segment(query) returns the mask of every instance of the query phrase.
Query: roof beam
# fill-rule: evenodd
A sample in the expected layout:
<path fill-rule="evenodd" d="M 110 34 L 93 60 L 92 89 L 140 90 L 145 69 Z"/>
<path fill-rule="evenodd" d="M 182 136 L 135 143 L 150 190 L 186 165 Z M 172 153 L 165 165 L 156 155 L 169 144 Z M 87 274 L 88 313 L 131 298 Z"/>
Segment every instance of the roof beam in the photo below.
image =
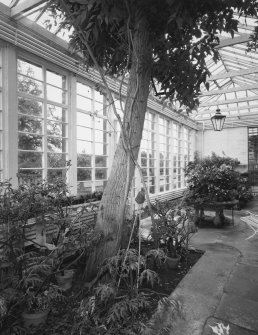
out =
<path fill-rule="evenodd" d="M 221 100 L 217 100 L 212 102 L 202 103 L 198 106 L 201 107 L 217 106 L 220 105 L 226 105 L 234 103 L 238 103 L 242 102 L 253 101 L 257 100 L 258 102 L 258 96 L 251 96 L 253 97 L 248 97 L 235 99 Z M 248 108 L 247 106 L 246 108 Z"/>
<path fill-rule="evenodd" d="M 11 9 L 11 17 L 13 18 L 17 18 L 17 17 L 22 15 L 23 13 L 32 9 L 35 7 L 40 5 L 48 1 L 46 0 L 27 0 L 17 5 Z"/>
<path fill-rule="evenodd" d="M 221 73 L 217 75 L 211 76 L 207 78 L 208 81 L 212 81 L 221 79 L 225 79 L 237 76 L 241 76 L 249 74 L 257 73 L 258 71 L 258 66 L 253 66 L 255 67 L 250 67 L 249 69 L 245 69 L 237 71 L 231 71 L 224 73 L 226 72 Z"/>
<path fill-rule="evenodd" d="M 238 111 L 238 112 L 242 110 L 251 109 L 258 109 L 258 104 L 254 105 L 250 105 L 246 107 L 246 106 L 233 107 L 220 109 L 221 113 L 229 113 L 234 111 Z M 205 114 L 213 114 L 217 111 L 215 110 L 204 109 L 202 110 L 198 110 L 198 114 L 200 115 Z M 249 113 L 252 114 L 256 112 L 250 111 Z M 231 114 L 229 115 L 233 115 L 235 114 Z M 243 115 L 245 114 L 241 114 L 239 115 Z"/>
<path fill-rule="evenodd" d="M 236 87 L 228 89 L 225 89 L 214 91 L 205 92 L 200 95 L 200 97 L 206 96 L 219 95 L 223 94 L 236 92 L 249 90 L 258 89 L 258 84 L 254 85 L 244 85 L 240 87 Z"/>
<path fill-rule="evenodd" d="M 228 38 L 220 40 L 220 42 L 216 49 L 219 49 L 227 46 L 231 46 L 236 44 L 240 44 L 248 42 L 250 39 L 250 35 L 248 34 L 241 33 L 241 35 L 233 38 Z"/>
<path fill-rule="evenodd" d="M 248 52 L 244 49 L 240 49 L 235 46 L 232 46 L 231 49 L 225 49 L 225 48 L 220 50 L 220 53 L 224 56 L 225 54 L 229 56 L 230 57 L 232 57 L 240 59 L 249 59 L 251 62 L 252 60 L 252 58 L 257 61 L 258 61 L 257 55 L 256 53 L 251 51 L 249 52 Z M 239 51 L 244 51 L 244 53 Z M 237 56 L 239 57 L 236 57 Z"/>

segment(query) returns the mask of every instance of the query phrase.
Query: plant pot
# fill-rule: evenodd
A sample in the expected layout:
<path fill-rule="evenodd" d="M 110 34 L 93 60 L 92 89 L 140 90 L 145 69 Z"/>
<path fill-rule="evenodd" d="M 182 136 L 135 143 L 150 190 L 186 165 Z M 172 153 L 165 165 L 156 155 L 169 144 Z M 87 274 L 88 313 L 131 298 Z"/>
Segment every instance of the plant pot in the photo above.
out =
<path fill-rule="evenodd" d="M 62 273 L 60 273 L 56 274 L 56 278 L 57 282 L 61 289 L 65 290 L 65 291 L 70 289 L 72 287 L 72 283 L 74 275 L 74 270 L 64 270 L 62 275 Z"/>
<path fill-rule="evenodd" d="M 35 312 L 33 313 L 26 312 L 22 313 L 22 317 L 24 321 L 24 323 L 26 327 L 33 326 L 38 326 L 39 324 L 43 324 L 46 322 L 48 314 L 50 310 L 48 308 L 47 310 Z"/>
<path fill-rule="evenodd" d="M 166 261 L 166 263 L 169 269 L 175 269 L 178 265 L 180 261 L 181 257 L 179 254 L 177 257 L 171 257 L 167 256 Z"/>

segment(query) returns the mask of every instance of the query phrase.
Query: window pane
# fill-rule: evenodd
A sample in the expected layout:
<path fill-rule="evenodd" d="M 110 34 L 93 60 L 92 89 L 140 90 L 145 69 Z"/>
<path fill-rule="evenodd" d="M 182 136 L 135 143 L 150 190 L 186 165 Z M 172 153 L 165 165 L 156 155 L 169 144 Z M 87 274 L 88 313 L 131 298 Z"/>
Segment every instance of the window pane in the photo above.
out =
<path fill-rule="evenodd" d="M 77 171 L 77 180 L 80 181 L 87 180 L 91 180 L 92 178 L 92 170 L 90 169 L 86 169 L 78 168 Z"/>
<path fill-rule="evenodd" d="M 42 170 L 36 170 L 30 169 L 32 170 L 21 169 L 20 171 L 19 169 L 18 175 L 19 183 L 35 183 L 42 180 Z"/>
<path fill-rule="evenodd" d="M 91 100 L 86 98 L 79 95 L 77 95 L 77 108 L 79 108 L 89 112 L 91 112 L 92 108 L 92 102 Z"/>
<path fill-rule="evenodd" d="M 99 115 L 104 115 L 104 107 L 103 103 L 95 102 L 95 113 L 97 113 Z"/>
<path fill-rule="evenodd" d="M 55 73 L 51 71 L 47 70 L 46 75 L 46 79 L 47 83 L 51 84 L 60 88 L 65 88 L 65 76 Z"/>
<path fill-rule="evenodd" d="M 81 140 L 90 141 L 92 141 L 92 130 L 89 128 L 78 126 L 77 127 L 77 138 Z"/>
<path fill-rule="evenodd" d="M 97 168 L 95 172 L 95 179 L 98 180 L 107 179 L 107 169 L 101 169 Z"/>
<path fill-rule="evenodd" d="M 107 133 L 99 130 L 96 130 L 95 133 L 95 141 L 100 142 L 106 143 L 107 141 Z"/>
<path fill-rule="evenodd" d="M 92 153 L 92 144 L 91 142 L 81 141 L 77 140 L 77 153 L 87 154 L 91 155 Z"/>
<path fill-rule="evenodd" d="M 42 103 L 31 99 L 27 99 L 22 97 L 19 97 L 18 100 L 18 112 L 24 114 L 36 116 L 42 116 Z"/>
<path fill-rule="evenodd" d="M 97 118 L 95 120 L 95 128 L 99 130 L 103 130 L 101 131 L 107 130 L 107 121 L 103 119 Z"/>
<path fill-rule="evenodd" d="M 147 158 L 141 158 L 141 165 L 142 167 L 146 167 L 147 165 Z"/>
<path fill-rule="evenodd" d="M 99 92 L 95 90 L 94 91 L 94 98 L 96 101 L 103 102 L 103 95 Z"/>
<path fill-rule="evenodd" d="M 47 154 L 48 160 L 48 167 L 54 168 L 55 167 L 66 167 L 66 155 L 61 153 L 49 153 Z"/>
<path fill-rule="evenodd" d="M 47 85 L 47 98 L 48 100 L 56 102 L 61 104 L 65 104 L 66 102 L 66 94 L 63 90 L 50 85 Z"/>
<path fill-rule="evenodd" d="M 86 97 L 91 98 L 91 87 L 84 84 L 80 83 L 77 82 L 77 94 L 79 94 Z"/>
<path fill-rule="evenodd" d="M 18 155 L 18 165 L 19 169 L 28 168 L 41 168 L 42 166 L 42 153 L 34 152 L 19 152 Z"/>
<path fill-rule="evenodd" d="M 91 167 L 91 156 L 82 154 L 77 154 L 77 166 L 80 167 Z"/>
<path fill-rule="evenodd" d="M 36 96 L 42 96 L 43 94 L 43 87 L 41 82 L 37 81 L 34 79 L 30 78 L 20 75 L 18 75 L 17 80 L 17 87 L 19 92 L 30 94 Z"/>
<path fill-rule="evenodd" d="M 66 137 L 67 131 L 66 127 L 67 128 L 66 124 L 58 123 L 57 122 L 47 121 L 47 134 L 53 136 L 62 137 Z"/>
<path fill-rule="evenodd" d="M 47 178 L 49 182 L 51 182 L 55 183 L 56 181 L 56 179 L 63 178 L 61 179 L 66 180 L 66 170 L 62 169 L 48 169 L 47 174 Z"/>
<path fill-rule="evenodd" d="M 107 165 L 107 158 L 102 156 L 96 156 L 95 159 L 95 166 L 98 167 L 106 167 Z"/>
<path fill-rule="evenodd" d="M 155 192 L 155 186 L 150 186 L 149 189 L 150 194 L 154 194 Z"/>
<path fill-rule="evenodd" d="M 28 116 L 23 115 L 19 115 L 18 118 L 18 130 L 22 132 L 28 132 L 37 134 L 41 134 L 42 132 L 42 119 L 39 119 Z"/>
<path fill-rule="evenodd" d="M 41 80 L 42 80 L 43 76 L 42 75 L 42 67 L 37 65 L 35 65 L 29 62 L 18 59 L 20 60 L 17 61 L 18 73 L 20 73 L 36 79 Z"/>
<path fill-rule="evenodd" d="M 107 145 L 99 143 L 95 143 L 95 154 L 98 155 L 107 155 Z"/>
<path fill-rule="evenodd" d="M 92 125 L 92 117 L 88 114 L 78 112 L 77 115 L 77 124 L 81 126 L 87 127 L 91 127 Z"/>
<path fill-rule="evenodd" d="M 53 105 L 48 104 L 47 107 L 47 118 L 52 120 L 54 121 L 65 122 L 66 120 L 66 109 Z"/>
<path fill-rule="evenodd" d="M 67 152 L 67 140 L 61 138 L 53 137 L 48 137 L 47 140 L 47 147 L 48 151 L 53 152 Z"/>
<path fill-rule="evenodd" d="M 30 150 L 37 151 L 41 151 L 42 147 L 42 136 L 30 134 L 29 133 L 27 134 L 19 134 L 18 137 L 18 148 L 24 150 Z"/>

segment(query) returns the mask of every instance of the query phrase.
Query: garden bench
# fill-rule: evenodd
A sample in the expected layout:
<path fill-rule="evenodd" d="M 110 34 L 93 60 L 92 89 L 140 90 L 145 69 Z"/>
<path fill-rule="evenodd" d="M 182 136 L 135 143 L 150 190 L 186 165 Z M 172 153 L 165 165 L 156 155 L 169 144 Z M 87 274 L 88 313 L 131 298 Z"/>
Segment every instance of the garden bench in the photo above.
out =
<path fill-rule="evenodd" d="M 243 217 L 239 218 L 246 223 L 247 223 L 250 228 L 254 231 L 253 234 L 246 238 L 246 240 L 251 238 L 256 235 L 257 232 L 258 234 L 258 215 L 247 211 L 246 213 L 250 215 Z"/>

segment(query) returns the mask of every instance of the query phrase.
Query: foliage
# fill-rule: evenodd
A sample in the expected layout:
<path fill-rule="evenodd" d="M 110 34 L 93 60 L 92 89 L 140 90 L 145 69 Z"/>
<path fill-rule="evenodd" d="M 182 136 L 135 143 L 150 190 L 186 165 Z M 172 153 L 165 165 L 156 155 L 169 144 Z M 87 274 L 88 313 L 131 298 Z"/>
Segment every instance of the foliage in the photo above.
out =
<path fill-rule="evenodd" d="M 154 314 L 144 327 L 142 333 L 144 335 L 163 335 L 171 333 L 171 330 L 173 330 L 173 324 L 177 316 L 182 316 L 182 306 L 178 301 L 168 297 L 165 297 L 159 301 L 158 306 Z"/>
<path fill-rule="evenodd" d="M 157 273 L 147 268 L 146 257 L 138 254 L 137 250 L 133 249 L 127 250 L 121 250 L 116 256 L 106 259 L 97 276 L 98 280 L 104 279 L 105 283 L 99 283 L 92 291 L 87 298 L 82 300 L 77 311 L 76 322 L 74 326 L 74 333 L 79 330 L 89 334 L 95 334 L 103 332 L 109 334 L 136 334 L 140 328 L 139 317 L 139 313 L 141 313 L 140 321 L 147 320 L 147 316 L 152 304 L 151 295 L 141 292 L 140 286 L 148 284 L 152 287 L 158 280 Z"/>
<path fill-rule="evenodd" d="M 219 54 L 215 48 L 219 42 L 218 34 L 223 31 L 230 33 L 232 37 L 237 30 L 239 17 L 250 15 L 256 16 L 258 6 L 255 1 L 243 1 L 237 2 L 216 0 L 202 1 L 198 0 L 192 1 L 185 0 L 179 2 L 164 0 L 160 1 L 150 0 L 105 1 L 101 0 L 57 0 L 51 5 L 55 22 L 60 22 L 60 17 L 63 26 L 68 27 L 75 26 L 75 30 L 71 35 L 72 40 L 71 44 L 77 50 L 83 52 L 86 64 L 90 66 L 94 65 L 90 53 L 80 39 L 83 33 L 99 65 L 105 69 L 107 73 L 119 75 L 128 71 L 133 61 L 133 41 L 139 22 L 144 21 L 149 34 L 149 43 L 151 47 L 152 61 L 149 65 L 152 71 L 153 82 L 159 83 L 160 87 L 159 95 L 175 99 L 181 103 L 192 108 L 196 105 L 201 83 L 206 83 L 206 78 L 209 73 L 205 61 L 206 55 L 211 55 L 215 60 L 219 60 Z M 238 17 L 233 16 L 236 11 Z"/>
<path fill-rule="evenodd" d="M 155 223 L 159 247 L 163 249 L 166 255 L 170 257 L 176 257 L 177 255 L 181 255 L 184 250 L 188 250 L 188 245 L 191 234 L 196 231 L 192 221 L 194 215 L 192 207 L 187 207 L 183 208 L 178 202 L 174 201 L 170 201 L 164 202 L 156 201 L 156 203 L 154 204 L 156 215 Z"/>
<path fill-rule="evenodd" d="M 195 157 L 194 161 L 188 164 L 185 171 L 187 180 L 187 190 L 184 197 L 187 204 L 196 205 L 200 205 L 205 202 L 228 201 L 238 198 L 249 197 L 248 187 L 243 178 L 241 177 L 240 173 L 235 170 L 239 163 L 238 159 L 234 159 L 225 156 L 221 157 L 213 153 L 212 155 L 201 159 L 197 156 Z"/>
<path fill-rule="evenodd" d="M 32 290 L 28 289 L 25 296 L 25 306 L 27 312 L 30 313 L 34 313 L 38 311 L 42 311 L 50 309 L 54 302 L 60 301 L 60 300 L 64 301 L 64 296 L 62 291 L 58 286 L 51 284 L 46 288 L 45 289 L 41 288 L 38 292 L 35 286 L 34 286 Z"/>
<path fill-rule="evenodd" d="M 114 255 L 121 248 L 124 225 L 123 221 L 128 193 L 130 189 L 140 146 L 150 84 L 152 84 L 156 96 L 165 99 L 169 99 L 173 105 L 175 100 L 181 105 L 187 106 L 187 111 L 194 108 L 198 105 L 198 95 L 203 84 L 208 88 L 207 77 L 209 73 L 207 65 L 205 61 L 207 56 L 212 57 L 216 62 L 219 58 L 217 46 L 219 42 L 218 34 L 222 32 L 230 33 L 233 38 L 241 17 L 249 15 L 256 15 L 257 2 L 253 1 L 232 2 L 231 0 L 185 0 L 181 1 L 165 0 L 158 1 L 154 0 L 52 0 L 50 5 L 55 23 L 61 22 L 61 26 L 71 29 L 71 47 L 83 55 L 86 66 L 93 66 L 98 70 L 102 80 L 96 87 L 101 93 L 106 95 L 114 110 L 114 101 L 111 90 L 108 86 L 105 75 L 109 74 L 121 79 L 121 89 L 124 76 L 129 73 L 128 88 L 123 115 L 123 120 L 116 114 L 121 127 L 121 134 L 109 178 L 101 202 L 102 215 L 98 216 L 96 227 L 97 231 L 102 231 L 106 239 L 111 231 L 113 243 L 109 243 L 109 248 L 94 250 L 87 265 L 88 278 L 95 274 L 96 261 L 101 262 L 105 256 L 103 250 L 107 251 L 109 256 Z"/>
<path fill-rule="evenodd" d="M 62 298 L 62 292 L 51 282 L 54 272 L 71 264 L 77 265 L 78 261 L 100 238 L 100 234 L 95 234 L 93 223 L 82 225 L 75 230 L 74 225 L 83 213 L 82 208 L 77 206 L 74 213 L 72 205 L 73 199 L 69 193 L 69 189 L 63 180 L 56 180 L 55 184 L 40 182 L 28 184 L 20 184 L 15 190 L 12 186 L 11 181 L 8 180 L 0 183 L 0 253 L 1 265 L 0 269 L 2 278 L 0 285 L 1 317 L 0 322 L 3 327 L 13 324 L 19 315 L 20 308 L 26 306 L 27 310 L 44 309 L 53 302 Z M 38 226 L 44 231 L 49 227 L 56 228 L 57 235 L 51 240 L 54 244 L 36 240 L 31 230 Z"/>

